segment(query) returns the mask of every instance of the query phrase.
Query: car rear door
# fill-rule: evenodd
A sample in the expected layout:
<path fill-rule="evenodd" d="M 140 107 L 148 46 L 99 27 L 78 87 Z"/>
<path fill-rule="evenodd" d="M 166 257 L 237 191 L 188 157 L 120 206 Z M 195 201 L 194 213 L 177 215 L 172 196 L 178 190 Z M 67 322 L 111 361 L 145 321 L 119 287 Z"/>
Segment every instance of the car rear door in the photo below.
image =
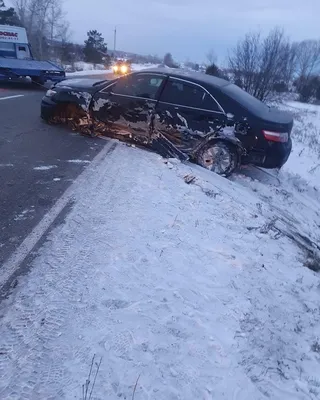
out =
<path fill-rule="evenodd" d="M 164 75 L 151 73 L 138 73 L 121 77 L 94 95 L 91 107 L 92 114 L 95 120 L 105 132 L 111 136 L 115 134 L 148 137 L 150 132 L 150 127 L 153 119 L 159 91 L 162 84 L 166 77 Z"/>
<path fill-rule="evenodd" d="M 214 131 L 225 122 L 226 118 L 224 111 L 212 95 L 201 85 L 188 80 L 175 77 L 170 77 L 165 84 L 158 103 L 156 107 L 156 116 L 154 126 L 155 131 L 161 133 L 175 145 L 179 149 L 185 152 L 190 152 L 197 146 L 204 136 Z"/>

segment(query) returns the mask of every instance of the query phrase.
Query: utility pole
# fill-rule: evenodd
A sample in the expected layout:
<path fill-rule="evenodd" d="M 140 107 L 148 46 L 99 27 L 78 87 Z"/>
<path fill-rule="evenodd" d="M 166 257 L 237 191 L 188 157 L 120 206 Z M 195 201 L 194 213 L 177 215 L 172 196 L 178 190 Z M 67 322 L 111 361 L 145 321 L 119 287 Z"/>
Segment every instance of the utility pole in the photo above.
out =
<path fill-rule="evenodd" d="M 114 33 L 114 52 L 116 49 L 116 39 L 117 29 L 115 26 Z"/>

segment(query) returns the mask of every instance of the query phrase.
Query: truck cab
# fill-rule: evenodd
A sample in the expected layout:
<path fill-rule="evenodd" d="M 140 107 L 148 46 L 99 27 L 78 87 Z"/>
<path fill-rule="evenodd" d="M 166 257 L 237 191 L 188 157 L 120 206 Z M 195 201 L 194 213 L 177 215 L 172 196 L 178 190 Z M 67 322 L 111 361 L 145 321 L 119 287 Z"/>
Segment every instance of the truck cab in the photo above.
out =
<path fill-rule="evenodd" d="M 15 59 L 29 60 L 33 59 L 31 50 L 28 42 L 27 35 L 25 28 L 19 27 L 0 25 L 0 57 Z"/>

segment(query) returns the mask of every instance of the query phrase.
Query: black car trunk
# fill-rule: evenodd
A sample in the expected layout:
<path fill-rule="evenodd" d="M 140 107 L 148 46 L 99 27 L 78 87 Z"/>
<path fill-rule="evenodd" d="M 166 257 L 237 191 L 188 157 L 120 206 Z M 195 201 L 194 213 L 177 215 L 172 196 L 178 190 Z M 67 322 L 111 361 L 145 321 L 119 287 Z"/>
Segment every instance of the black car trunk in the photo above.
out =
<path fill-rule="evenodd" d="M 293 125 L 293 120 L 292 116 L 288 113 L 279 110 L 275 108 L 270 108 L 265 110 L 259 115 L 259 119 L 261 124 L 261 128 L 267 130 L 278 132 L 286 132 L 290 135 Z"/>

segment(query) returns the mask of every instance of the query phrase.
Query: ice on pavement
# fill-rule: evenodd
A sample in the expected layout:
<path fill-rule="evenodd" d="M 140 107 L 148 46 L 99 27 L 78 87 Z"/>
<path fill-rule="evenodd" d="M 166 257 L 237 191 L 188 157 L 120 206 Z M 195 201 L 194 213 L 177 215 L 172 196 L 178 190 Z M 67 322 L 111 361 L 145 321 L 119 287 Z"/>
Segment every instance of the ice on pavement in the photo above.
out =
<path fill-rule="evenodd" d="M 44 165 L 42 166 L 35 167 L 32 169 L 39 171 L 44 171 L 56 168 L 58 167 L 55 165 Z"/>
<path fill-rule="evenodd" d="M 227 180 L 201 168 L 177 162 L 164 163 L 161 157 L 119 143 L 99 166 L 89 165 L 88 183 L 76 189 L 73 208 L 63 223 L 54 229 L 32 263 L 29 274 L 23 278 L 9 299 L 1 303 L 0 348 L 0 399 L 80 399 L 94 354 L 102 359 L 93 394 L 94 399 L 132 398 L 134 386 L 140 376 L 134 398 L 165 400 L 174 399 L 299 400 L 320 398 L 320 342 L 319 275 L 304 266 L 306 255 L 296 242 L 288 237 L 287 232 L 298 232 L 319 244 L 319 191 L 307 184 L 308 172 L 297 180 L 289 165 L 279 175 L 278 180 L 260 171 L 259 177 L 252 177 L 247 169 Z M 320 178 L 319 171 L 315 170 L 313 176 Z"/>
<path fill-rule="evenodd" d="M 91 161 L 87 160 L 76 159 L 72 159 L 67 161 L 68 163 L 79 164 L 90 164 Z"/>
<path fill-rule="evenodd" d="M 32 215 L 35 211 L 34 207 L 31 207 L 31 209 L 26 209 L 16 215 L 14 218 L 15 221 L 19 221 L 28 219 L 28 218 L 32 217 Z"/>

